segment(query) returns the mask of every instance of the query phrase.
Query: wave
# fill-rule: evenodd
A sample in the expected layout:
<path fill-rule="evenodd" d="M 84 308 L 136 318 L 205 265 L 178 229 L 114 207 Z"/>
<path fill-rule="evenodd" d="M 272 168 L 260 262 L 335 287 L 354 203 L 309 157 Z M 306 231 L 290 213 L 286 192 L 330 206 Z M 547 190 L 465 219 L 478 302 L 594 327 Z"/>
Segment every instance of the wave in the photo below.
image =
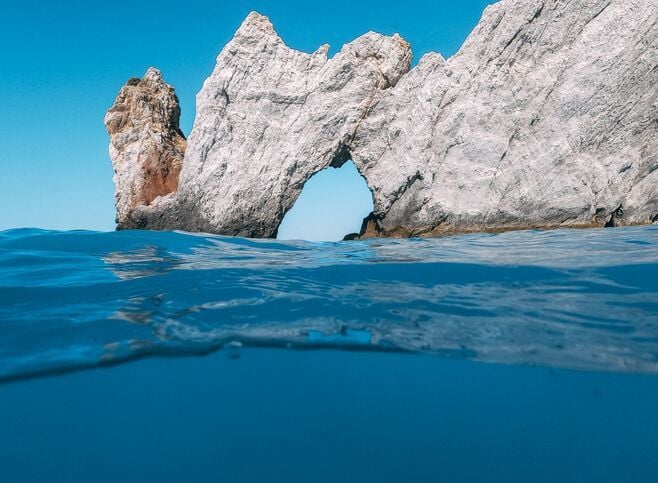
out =
<path fill-rule="evenodd" d="M 658 226 L 589 230 L 530 231 L 499 234 L 475 234 L 433 239 L 384 239 L 330 243 L 290 242 L 236 238 L 177 232 L 121 231 L 112 233 L 18 229 L 0 232 L 0 381 L 113 364 L 148 355 L 179 355 L 205 353 L 222 348 L 233 351 L 245 346 L 342 349 L 425 353 L 492 363 L 541 365 L 568 369 L 658 374 Z"/>

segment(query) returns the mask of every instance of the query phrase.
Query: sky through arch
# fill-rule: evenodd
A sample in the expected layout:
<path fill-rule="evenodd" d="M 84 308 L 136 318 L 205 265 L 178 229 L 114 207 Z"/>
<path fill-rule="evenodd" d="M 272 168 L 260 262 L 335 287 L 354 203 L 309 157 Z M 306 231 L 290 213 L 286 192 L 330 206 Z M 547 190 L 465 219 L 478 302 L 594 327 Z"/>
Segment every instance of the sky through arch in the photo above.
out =
<path fill-rule="evenodd" d="M 326 168 L 313 176 L 306 182 L 298 199 L 285 216 L 279 228 L 277 239 L 283 240 L 300 239 L 314 241 L 341 241 L 345 235 L 359 231 L 363 220 L 373 209 L 372 195 L 364 179 L 359 173 L 352 161 L 348 161 L 339 168 Z"/>

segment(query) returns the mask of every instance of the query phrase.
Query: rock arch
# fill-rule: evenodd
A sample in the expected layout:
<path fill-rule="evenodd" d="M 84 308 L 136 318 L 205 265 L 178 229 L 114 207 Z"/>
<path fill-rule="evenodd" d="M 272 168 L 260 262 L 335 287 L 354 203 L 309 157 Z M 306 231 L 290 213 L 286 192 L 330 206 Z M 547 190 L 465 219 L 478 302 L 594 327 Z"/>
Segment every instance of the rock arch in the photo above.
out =
<path fill-rule="evenodd" d="M 342 164 L 351 157 L 349 145 L 378 93 L 393 86 L 409 68 L 411 56 L 409 45 L 398 36 L 387 37 L 374 33 L 369 33 L 346 45 L 332 58 L 328 60 L 326 45 L 311 55 L 287 47 L 265 17 L 252 12 L 219 57 L 215 69 L 197 96 L 197 115 L 184 160 L 179 196 L 196 202 L 201 217 L 212 231 L 232 235 L 266 237 L 274 235 L 286 211 L 294 204 L 305 182 L 322 169 Z M 362 173 L 370 187 L 371 182 L 366 171 Z"/>
<path fill-rule="evenodd" d="M 177 191 L 154 198 L 141 194 L 145 160 L 159 156 L 161 148 L 174 142 L 177 125 L 144 129 L 142 120 L 168 103 L 166 83 L 143 99 L 136 95 L 123 124 L 107 123 L 116 175 L 119 228 L 178 229 L 255 237 L 273 237 L 284 215 L 311 175 L 350 156 L 373 193 L 375 209 L 362 228 L 362 236 L 428 236 L 459 232 L 539 228 L 603 226 L 612 218 L 615 225 L 650 223 L 658 218 L 658 129 L 654 87 L 658 82 L 658 5 L 652 0 L 640 0 L 635 7 L 621 0 L 503 0 L 486 8 L 481 20 L 457 54 L 447 60 L 435 53 L 426 54 L 410 71 L 411 49 L 402 38 L 369 32 L 343 47 L 333 58 L 327 59 L 327 45 L 310 54 L 291 49 L 282 41 L 267 18 L 252 12 L 217 58 L 216 67 L 197 96 L 197 117 L 184 154 L 179 149 L 169 163 L 182 163 Z M 147 149 L 156 154 L 149 157 L 135 147 L 144 136 L 153 141 Z M 136 87 L 128 83 L 120 96 Z M 146 204 L 124 202 L 148 199 Z"/>

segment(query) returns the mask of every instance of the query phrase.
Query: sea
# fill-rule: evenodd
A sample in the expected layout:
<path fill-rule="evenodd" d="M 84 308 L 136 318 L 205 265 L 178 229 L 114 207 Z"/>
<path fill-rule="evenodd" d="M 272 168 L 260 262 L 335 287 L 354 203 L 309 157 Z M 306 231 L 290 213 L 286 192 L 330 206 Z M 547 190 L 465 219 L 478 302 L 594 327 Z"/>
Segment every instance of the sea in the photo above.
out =
<path fill-rule="evenodd" d="M 658 482 L 658 225 L 641 227 L 472 234 L 432 239 L 381 239 L 325 243 L 248 239 L 189 233 L 137 231 L 104 232 L 16 229 L 0 232 L 0 483 L 64 482 L 117 483 L 158 482 L 535 482 Z"/>

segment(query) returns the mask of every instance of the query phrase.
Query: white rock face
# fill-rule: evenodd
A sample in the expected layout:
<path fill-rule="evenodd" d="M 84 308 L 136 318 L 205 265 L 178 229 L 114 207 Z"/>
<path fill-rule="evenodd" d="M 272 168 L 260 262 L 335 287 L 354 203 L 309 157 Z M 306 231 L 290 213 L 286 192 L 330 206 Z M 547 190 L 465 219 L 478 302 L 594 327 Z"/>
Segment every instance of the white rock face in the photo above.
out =
<path fill-rule="evenodd" d="M 268 19 L 252 12 L 218 57 L 216 66 L 197 97 L 197 117 L 190 137 L 182 174 L 180 196 L 195 203 L 209 231 L 235 235 L 265 237 L 274 236 L 282 219 L 299 195 L 304 184 L 313 174 L 330 165 L 339 166 L 350 158 L 348 148 L 378 93 L 395 84 L 409 68 L 411 53 L 409 45 L 398 36 L 390 37 L 369 33 L 347 45 L 331 60 L 327 59 L 327 45 L 310 55 L 290 49 L 277 35 Z"/>
<path fill-rule="evenodd" d="M 373 183 L 376 195 L 375 219 L 369 223 L 373 234 L 419 235 L 469 231 L 485 231 L 533 227 L 579 226 L 650 222 L 658 213 L 658 29 L 658 3 L 654 1 L 576 0 L 569 1 L 507 0 L 488 7 L 481 21 L 457 55 L 447 61 L 435 54 L 426 55 L 396 86 L 382 94 L 358 132 L 351 149 L 360 164 L 380 167 Z"/>
<path fill-rule="evenodd" d="M 275 236 L 278 226 L 299 195 L 305 182 L 319 170 L 352 159 L 373 193 L 375 209 L 364 225 L 362 236 L 427 236 L 466 231 L 494 231 L 532 227 L 591 226 L 649 223 L 658 219 L 658 4 L 655 0 L 504 0 L 487 8 L 480 22 L 457 55 L 445 61 L 439 54 L 428 54 L 409 72 L 410 48 L 399 36 L 388 37 L 373 33 L 364 34 L 328 60 L 326 45 L 311 55 L 287 48 L 265 17 L 252 12 L 218 57 L 216 66 L 197 97 L 197 115 L 184 158 L 178 191 L 131 209 L 134 226 L 161 229 L 180 229 L 259 237 Z M 113 158 L 134 159 L 134 152 L 112 152 Z"/>

